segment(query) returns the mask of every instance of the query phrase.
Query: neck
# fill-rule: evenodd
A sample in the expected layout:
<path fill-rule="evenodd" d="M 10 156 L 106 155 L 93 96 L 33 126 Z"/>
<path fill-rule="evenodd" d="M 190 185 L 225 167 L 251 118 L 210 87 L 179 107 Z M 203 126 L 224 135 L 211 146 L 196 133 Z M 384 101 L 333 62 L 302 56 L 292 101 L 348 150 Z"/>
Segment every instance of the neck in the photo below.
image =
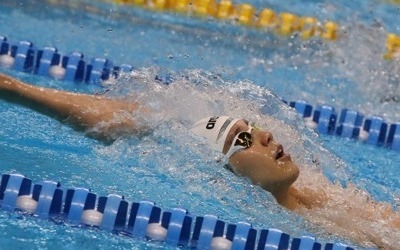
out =
<path fill-rule="evenodd" d="M 295 210 L 301 207 L 305 208 L 310 209 L 318 207 L 322 207 L 325 203 L 329 201 L 328 197 L 323 191 L 313 190 L 306 188 L 298 189 L 291 186 L 287 188 L 275 191 L 276 192 L 271 192 L 274 196 L 279 204 L 285 207 L 290 210 Z"/>
<path fill-rule="evenodd" d="M 287 187 L 289 188 L 279 190 L 272 192 L 271 192 L 276 199 L 279 204 L 285 207 L 290 210 L 294 210 L 298 208 L 300 204 L 300 202 L 296 194 L 298 191 L 293 187 Z"/>

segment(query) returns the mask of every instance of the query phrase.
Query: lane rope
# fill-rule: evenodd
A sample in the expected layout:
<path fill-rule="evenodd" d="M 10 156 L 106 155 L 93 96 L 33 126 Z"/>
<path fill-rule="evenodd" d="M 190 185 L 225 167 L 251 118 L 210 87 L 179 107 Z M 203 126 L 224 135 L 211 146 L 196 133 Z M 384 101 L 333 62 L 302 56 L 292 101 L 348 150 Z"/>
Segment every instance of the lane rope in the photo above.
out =
<path fill-rule="evenodd" d="M 305 40 L 313 38 L 321 38 L 326 41 L 334 41 L 340 38 L 341 28 L 336 22 L 330 21 L 322 22 L 315 17 L 307 16 L 302 16 L 289 12 L 283 12 L 279 13 L 269 8 L 264 8 L 258 11 L 253 5 L 246 3 L 241 3 L 235 4 L 229 0 L 222 0 L 218 1 L 212 0 L 107 0 L 103 0 L 108 2 L 142 8 L 154 11 L 164 11 L 176 13 L 192 17 L 202 17 L 213 18 L 220 21 L 227 21 L 247 27 L 267 31 L 277 35 L 289 36 L 297 33 L 301 39 Z M 382 57 L 389 60 L 400 59 L 400 36 L 393 33 L 388 33 L 386 44 L 386 52 Z"/>
<path fill-rule="evenodd" d="M 253 5 L 246 3 L 235 4 L 228 0 L 221 0 L 219 1 L 209 0 L 122 0 L 111 0 L 110 2 L 122 5 L 126 5 L 134 7 L 139 7 L 155 11 L 166 11 L 180 14 L 192 17 L 205 18 L 213 18 L 220 21 L 231 21 L 232 23 L 241 25 L 250 28 L 255 28 L 268 31 L 278 35 L 289 36 L 296 32 L 303 39 L 309 39 L 315 37 L 324 38 L 322 39 L 333 41 L 337 39 L 339 30 L 338 26 L 335 22 L 329 21 L 323 23 L 315 18 L 308 16 L 299 16 L 293 13 L 287 12 L 277 13 L 273 10 L 269 8 L 265 8 L 261 10 L 257 10 Z"/>
<path fill-rule="evenodd" d="M 98 228 L 102 230 L 146 240 L 161 241 L 173 246 L 201 249 L 243 249 L 247 250 L 256 249 L 290 249 L 294 250 L 309 249 L 355 250 L 353 248 L 341 243 L 321 243 L 311 236 L 293 237 L 288 234 L 273 228 L 256 230 L 249 222 L 241 221 L 235 224 L 225 222 L 214 215 L 195 216 L 183 208 L 162 209 L 153 202 L 143 201 L 129 203 L 122 195 L 112 194 L 105 196 L 98 195 L 85 188 L 66 188 L 53 181 L 42 181 L 35 184 L 31 180 L 20 174 L 5 174 L 1 175 L 0 194 L 0 208 L 5 211 L 12 212 L 19 212 L 30 215 L 34 214 L 39 218 L 47 220 L 64 221 L 72 224 Z"/>
<path fill-rule="evenodd" d="M 397 35 L 393 33 L 389 33 L 387 36 L 386 43 L 386 48 L 387 50 L 385 54 L 384 53 L 384 58 L 388 60 L 396 60 L 400 59 L 400 36 Z"/>

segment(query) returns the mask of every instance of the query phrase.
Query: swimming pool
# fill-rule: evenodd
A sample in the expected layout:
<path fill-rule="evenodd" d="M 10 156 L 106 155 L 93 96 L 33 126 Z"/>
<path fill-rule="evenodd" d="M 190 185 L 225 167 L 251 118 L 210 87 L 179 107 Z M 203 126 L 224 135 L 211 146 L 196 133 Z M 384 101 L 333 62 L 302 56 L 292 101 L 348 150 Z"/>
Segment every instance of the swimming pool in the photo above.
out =
<path fill-rule="evenodd" d="M 123 10 L 117 6 L 96 5 L 103 13 L 92 14 L 88 11 L 45 5 L 36 8 L 34 3 L 17 6 L 11 1 L 4 1 L 0 10 L 2 25 L 0 33 L 16 41 L 30 39 L 39 47 L 51 45 L 66 53 L 76 50 L 85 52 L 86 57 L 99 56 L 111 58 L 118 64 L 128 63 L 138 68 L 158 66 L 156 68 L 138 69 L 136 79 L 153 80 L 155 75 L 165 77 L 169 72 L 176 82 L 206 84 L 212 87 L 195 89 L 193 94 L 182 96 L 188 89 L 172 84 L 166 93 L 169 106 L 173 112 L 179 104 L 178 98 L 195 98 L 205 102 L 216 95 L 212 91 L 222 86 L 233 92 L 241 92 L 244 97 L 256 97 L 261 93 L 275 110 L 270 114 L 297 126 L 301 121 L 291 111 L 287 111 L 277 98 L 270 97 L 256 85 L 272 89 L 278 96 L 287 100 L 305 99 L 314 104 L 328 103 L 339 108 L 346 107 L 356 109 L 369 116 L 379 114 L 390 122 L 397 121 L 397 105 L 393 102 L 379 103 L 389 93 L 397 94 L 395 74 L 399 64 L 382 60 L 385 41 L 384 31 L 370 24 L 368 17 L 361 15 L 376 4 L 379 8 L 374 9 L 374 16 L 394 31 L 399 28 L 390 26 L 384 21 L 392 14 L 384 11 L 389 5 L 372 2 L 359 10 L 360 17 L 353 20 L 338 16 L 331 16 L 333 12 L 325 11 L 330 4 L 320 2 L 318 19 L 334 18 L 348 24 L 348 37 L 333 43 L 325 43 L 278 37 L 241 27 L 161 13 L 146 12 L 136 9 Z M 205 150 L 186 152 L 185 132 L 171 141 L 171 135 L 182 133 L 176 121 L 159 126 L 154 135 L 139 142 L 137 138 L 118 141 L 110 146 L 102 145 L 51 119 L 21 107 L 1 102 L 2 135 L 1 162 L 3 172 L 15 172 L 22 173 L 36 182 L 46 179 L 59 181 L 66 187 L 87 187 L 100 194 L 122 193 L 128 201 L 153 200 L 162 208 L 184 207 L 194 214 L 214 214 L 229 222 L 249 221 L 257 228 L 275 227 L 296 236 L 315 235 L 322 241 L 350 242 L 322 231 L 316 226 L 276 205 L 270 196 L 221 169 L 215 171 L 218 162 L 200 156 L 211 152 Z M 350 180 L 361 188 L 365 188 L 378 200 L 389 202 L 397 207 L 400 186 L 396 177 L 398 152 L 328 136 L 321 136 L 322 143 L 346 162 L 332 171 L 327 163 L 322 167 L 330 177 L 344 182 Z M 60 225 L 14 214 L 2 213 L 2 225 L 8 229 L 3 233 L 4 245 L 14 244 L 16 248 L 33 245 L 37 247 L 94 248 L 107 244 L 111 248 L 163 248 L 169 245 L 145 242 L 92 229 Z M 66 83 L 35 75 L 24 74 L 11 70 L 2 71 L 39 85 L 89 92 L 103 91 L 98 86 Z M 112 87 L 115 95 L 144 87 L 127 76 Z M 153 101 L 158 95 L 149 95 L 154 89 L 143 89 L 143 97 Z M 345 7 L 343 13 L 350 12 L 354 7 L 338 3 L 334 8 Z M 236 113 L 247 115 L 248 107 L 238 107 Z M 284 10 L 288 6 L 270 2 L 278 10 Z M 296 146 L 282 135 L 283 141 L 295 150 Z M 53 29 L 38 33 L 38 27 L 45 26 Z M 309 137 L 319 141 L 304 128 L 299 128 Z M 352 23 L 360 25 L 359 30 L 350 30 Z M 199 112 L 218 111 L 214 106 Z M 311 10 L 304 4 L 298 11 Z M 315 65 L 323 65 L 322 69 L 314 71 Z M 163 159 L 154 159 L 154 155 L 162 154 Z M 367 63 L 378 60 L 378 65 Z M 372 45 L 372 52 L 365 49 Z M 176 157 L 176 150 L 183 152 Z M 376 86 L 378 80 L 383 86 Z M 315 153 L 322 158 L 321 152 Z"/>

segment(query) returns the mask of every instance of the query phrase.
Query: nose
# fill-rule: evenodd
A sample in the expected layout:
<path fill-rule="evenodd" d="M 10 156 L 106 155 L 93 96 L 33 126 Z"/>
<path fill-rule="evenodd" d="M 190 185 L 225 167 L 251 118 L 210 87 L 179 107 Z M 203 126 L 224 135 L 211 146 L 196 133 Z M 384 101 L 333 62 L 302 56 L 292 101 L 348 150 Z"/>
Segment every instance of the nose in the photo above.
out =
<path fill-rule="evenodd" d="M 257 131 L 257 135 L 255 136 L 259 137 L 259 138 L 261 145 L 266 147 L 273 141 L 273 137 L 272 133 L 264 131 Z"/>

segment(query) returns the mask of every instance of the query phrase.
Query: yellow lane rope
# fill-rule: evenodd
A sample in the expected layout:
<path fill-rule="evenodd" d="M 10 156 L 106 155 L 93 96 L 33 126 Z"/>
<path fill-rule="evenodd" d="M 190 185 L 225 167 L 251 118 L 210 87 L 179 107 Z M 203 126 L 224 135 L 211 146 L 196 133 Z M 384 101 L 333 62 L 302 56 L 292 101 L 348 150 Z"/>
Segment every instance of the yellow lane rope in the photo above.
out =
<path fill-rule="evenodd" d="M 245 26 L 268 30 L 280 35 L 290 35 L 298 31 L 302 39 L 309 39 L 313 37 L 320 37 L 324 39 L 332 41 L 338 39 L 338 25 L 330 20 L 323 24 L 314 17 L 302 16 L 287 12 L 277 13 L 270 9 L 266 8 L 258 11 L 251 4 L 243 3 L 234 5 L 230 0 L 221 0 L 217 2 L 214 0 L 110 0 L 115 3 L 135 6 L 158 11 L 169 11 L 199 17 L 211 17 L 220 20 L 231 21 Z"/>
<path fill-rule="evenodd" d="M 386 2 L 393 4 L 400 4 L 400 0 L 386 0 Z"/>
<path fill-rule="evenodd" d="M 277 13 L 271 9 L 267 8 L 257 11 L 252 5 L 244 3 L 235 5 L 229 0 L 221 0 L 217 2 L 214 0 L 101 0 L 104 2 L 122 4 L 157 11 L 169 11 L 186 15 L 198 17 L 210 17 L 219 20 L 228 20 L 242 25 L 272 32 L 282 35 L 290 35 L 297 32 L 302 39 L 309 39 L 313 37 L 319 37 L 331 41 L 337 40 L 340 36 L 340 30 L 335 22 L 329 21 L 323 24 L 314 17 L 302 16 L 287 12 Z M 388 33 L 386 41 L 386 52 L 382 57 L 387 60 L 400 60 L 400 36 L 393 33 Z M 102 11 L 93 6 L 87 5 L 83 5 L 81 1 L 77 0 L 43 0 L 54 5 L 63 5 L 70 8 L 83 9 L 95 14 Z M 400 0 L 393 0 L 391 2 L 400 3 Z"/>
<path fill-rule="evenodd" d="M 397 35 L 393 33 L 389 33 L 387 37 L 386 44 L 387 52 L 384 56 L 385 59 L 393 60 L 394 59 L 399 59 L 400 57 L 400 36 Z"/>

